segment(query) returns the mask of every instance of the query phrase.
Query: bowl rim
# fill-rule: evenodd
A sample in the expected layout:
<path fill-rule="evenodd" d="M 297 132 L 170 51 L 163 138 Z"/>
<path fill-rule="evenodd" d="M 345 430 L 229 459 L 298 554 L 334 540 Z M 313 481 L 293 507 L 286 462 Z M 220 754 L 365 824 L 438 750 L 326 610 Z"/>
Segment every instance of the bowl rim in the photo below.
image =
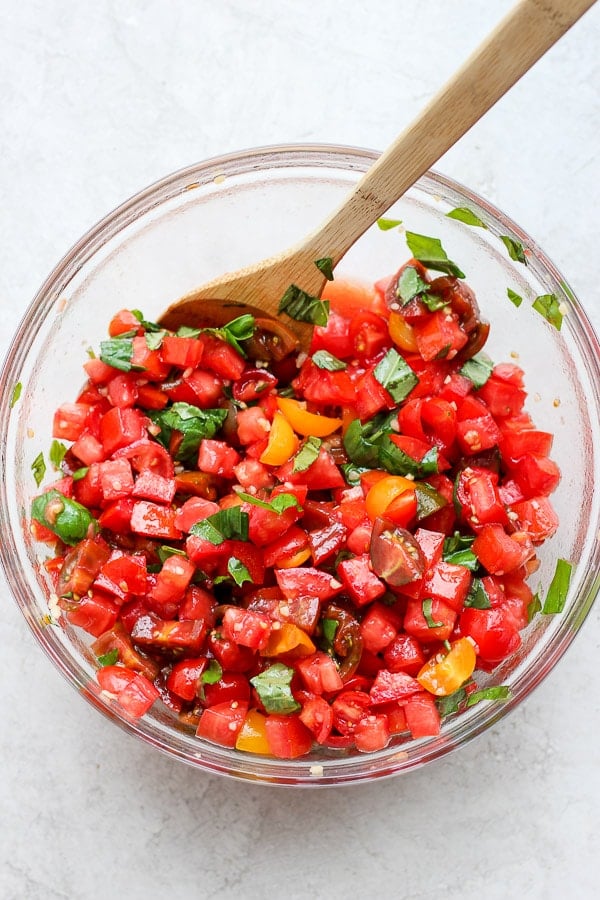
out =
<path fill-rule="evenodd" d="M 469 742 L 511 711 L 537 687 L 564 654 L 588 615 L 600 586 L 600 574 L 594 574 L 593 565 L 579 590 L 579 601 L 564 619 L 560 638 L 551 645 L 552 650 L 533 673 L 527 668 L 514 685 L 513 696 L 504 703 L 490 703 L 479 709 L 476 716 L 462 715 L 456 718 L 466 725 L 458 741 L 451 738 L 425 743 L 432 748 L 407 764 L 401 744 L 373 754 L 326 760 L 340 770 L 328 775 L 319 772 L 320 765 L 303 760 L 274 760 L 219 748 L 204 748 L 195 756 L 166 742 L 154 733 L 155 728 L 142 720 L 134 723 L 105 705 L 85 680 L 63 660 L 45 628 L 28 612 L 25 600 L 16 593 L 9 560 L 11 553 L 18 553 L 10 530 L 7 541 L 0 544 L 0 559 L 12 594 L 37 641 L 65 678 L 93 705 L 119 726 L 169 755 L 208 771 L 219 772 L 233 777 L 280 785 L 323 786 L 356 783 L 406 772 L 446 755 L 450 751 Z M 377 151 L 358 147 L 324 143 L 293 143 L 261 146 L 212 157 L 174 171 L 132 195 L 99 220 L 76 241 L 49 273 L 26 310 L 0 370 L 0 468 L 5 469 L 6 437 L 14 372 L 18 373 L 29 349 L 30 342 L 65 283 L 70 281 L 102 245 L 149 211 L 181 193 L 210 182 L 223 171 L 235 170 L 232 174 L 286 167 L 297 169 L 300 165 L 346 171 L 354 169 L 361 175 L 381 154 Z M 448 193 L 459 195 L 510 230 L 515 237 L 533 250 L 535 265 L 559 285 L 570 306 L 575 310 L 579 339 L 589 346 L 600 384 L 600 343 L 585 311 L 564 277 L 528 233 L 494 205 L 455 180 L 430 169 L 415 185 L 431 193 L 436 186 Z M 5 479 L 0 484 L 0 525 L 7 504 Z M 600 571 L 600 544 L 597 540 L 595 550 L 596 572 Z M 596 396 L 596 408 L 600 410 L 600 400 Z"/>

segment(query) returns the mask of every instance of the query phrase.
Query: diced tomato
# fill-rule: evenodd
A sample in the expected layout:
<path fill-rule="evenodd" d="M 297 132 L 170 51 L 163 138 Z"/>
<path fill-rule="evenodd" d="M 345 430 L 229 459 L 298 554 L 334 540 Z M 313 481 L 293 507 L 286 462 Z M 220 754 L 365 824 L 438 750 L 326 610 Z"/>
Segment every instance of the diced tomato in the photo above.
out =
<path fill-rule="evenodd" d="M 203 343 L 196 338 L 165 335 L 162 341 L 160 349 L 160 357 L 163 362 L 170 366 L 174 366 L 184 369 L 190 368 L 195 369 L 199 366 L 203 353 Z"/>
<path fill-rule="evenodd" d="M 206 666 L 207 662 L 207 657 L 200 657 L 198 658 L 187 658 L 175 663 L 172 668 L 167 678 L 166 682 L 168 689 L 184 700 L 190 701 L 195 699 L 200 685 L 200 677 Z"/>
<path fill-rule="evenodd" d="M 202 363 L 204 367 L 224 378 L 235 381 L 241 377 L 245 367 L 245 361 L 237 351 L 229 344 L 215 336 L 204 333 L 198 338 L 203 345 Z"/>
<path fill-rule="evenodd" d="M 146 648 L 176 651 L 184 650 L 193 654 L 198 654 L 201 650 L 207 628 L 203 620 L 188 620 L 184 621 L 170 620 L 162 620 L 151 612 L 137 620 L 132 630 L 131 635 L 138 644 Z"/>
<path fill-rule="evenodd" d="M 151 381 L 162 381 L 168 375 L 170 367 L 162 361 L 159 350 L 151 350 L 148 346 L 145 335 L 140 335 L 132 338 L 132 351 L 131 364 L 133 369 L 143 371 L 144 377 Z"/>
<path fill-rule="evenodd" d="M 530 539 L 523 533 L 507 534 L 502 526 L 491 524 L 483 527 L 473 543 L 472 550 L 486 570 L 491 574 L 501 575 L 519 568 L 534 555 L 534 550 Z"/>
<path fill-rule="evenodd" d="M 175 526 L 176 510 L 147 501 L 137 501 L 133 507 L 131 517 L 131 528 L 135 533 L 149 537 L 156 538 L 172 539 L 176 540 L 182 537 L 181 531 Z"/>
<path fill-rule="evenodd" d="M 517 461 L 513 475 L 514 479 L 523 492 L 526 499 L 541 495 L 546 496 L 555 490 L 560 480 L 560 470 L 554 461 L 546 457 L 533 454 L 526 454 Z"/>
<path fill-rule="evenodd" d="M 176 491 L 176 483 L 174 478 L 167 478 L 150 470 L 146 469 L 141 471 L 135 480 L 132 493 L 134 497 L 141 498 L 167 505 L 172 502 Z"/>
<path fill-rule="evenodd" d="M 423 692 L 423 693 L 410 697 L 404 705 L 404 712 L 409 730 L 413 739 L 434 736 L 440 733 L 440 715 L 435 702 L 434 698 Z"/>
<path fill-rule="evenodd" d="M 103 539 L 84 539 L 78 544 L 67 550 L 58 577 L 57 590 L 60 596 L 78 599 L 84 595 L 92 585 L 99 572 L 108 559 L 110 554 L 109 547 Z"/>
<path fill-rule="evenodd" d="M 149 592 L 149 598 L 152 602 L 151 607 L 165 616 L 165 607 L 176 607 L 169 613 L 173 615 L 179 603 L 183 600 L 186 591 L 196 570 L 194 564 L 184 556 L 178 555 L 172 555 L 167 558 L 157 576 L 155 584 Z"/>
<path fill-rule="evenodd" d="M 111 455 L 116 451 L 143 439 L 147 437 L 144 416 L 138 409 L 123 409 L 115 407 L 104 414 L 100 423 L 100 433 L 102 444 L 107 455 Z"/>
<path fill-rule="evenodd" d="M 475 642 L 477 646 L 478 656 L 487 663 L 498 663 L 517 650 L 521 642 L 521 638 L 510 613 L 502 607 L 498 607 L 487 609 L 478 609 L 469 607 L 462 612 L 460 618 L 460 633 L 465 636 L 470 636 Z"/>
<path fill-rule="evenodd" d="M 340 359 L 347 359 L 353 354 L 354 342 L 350 335 L 350 320 L 335 310 L 331 309 L 326 326 L 314 326 L 310 348 L 310 356 L 319 350 L 325 350 Z"/>
<path fill-rule="evenodd" d="M 257 650 L 264 649 L 268 642 L 272 627 L 271 621 L 263 614 L 230 606 L 225 611 L 222 627 L 223 636 L 241 646 Z"/>
<path fill-rule="evenodd" d="M 235 747 L 236 741 L 248 711 L 249 703 L 235 700 L 223 702 L 207 708 L 202 713 L 196 732 L 197 736 L 226 747 Z"/>
<path fill-rule="evenodd" d="M 363 691 L 355 690 L 345 690 L 333 700 L 332 707 L 334 728 L 342 734 L 354 734 L 358 725 L 367 716 L 370 703 L 370 699 L 368 694 Z"/>
<path fill-rule="evenodd" d="M 222 703 L 236 701 L 249 702 L 251 698 L 251 689 L 246 675 L 238 673 L 225 672 L 218 682 L 202 684 L 200 690 L 200 698 L 204 705 L 211 706 Z"/>
<path fill-rule="evenodd" d="M 234 641 L 227 639 L 216 631 L 211 631 L 208 640 L 209 647 L 212 653 L 225 671 L 238 673 L 247 672 L 254 667 L 256 660 L 255 652 L 251 648 L 240 645 Z"/>
<path fill-rule="evenodd" d="M 378 673 L 372 686 L 369 693 L 371 703 L 377 705 L 397 700 L 402 700 L 423 690 L 415 678 L 402 671 L 394 672 L 382 668 Z"/>
<path fill-rule="evenodd" d="M 425 657 L 418 639 L 408 634 L 400 633 L 384 649 L 383 657 L 386 668 L 391 672 L 404 672 L 409 675 L 416 676 L 425 662 Z"/>
<path fill-rule="evenodd" d="M 465 468 L 458 475 L 456 485 L 456 498 L 462 512 L 462 516 L 475 532 L 479 531 L 481 527 L 487 524 L 495 524 L 504 525 L 508 523 L 507 515 L 498 493 L 498 479 L 496 474 L 488 470 L 473 466 Z"/>
<path fill-rule="evenodd" d="M 214 626 L 217 602 L 212 594 L 196 585 L 191 585 L 185 593 L 184 599 L 179 608 L 178 616 L 180 620 L 193 619 L 200 619 L 204 620 L 210 629 Z"/>
<path fill-rule="evenodd" d="M 392 346 L 386 320 L 381 316 L 367 310 L 364 310 L 352 317 L 349 330 L 349 336 L 352 342 L 352 355 L 361 360 L 371 360 L 384 350 Z"/>
<path fill-rule="evenodd" d="M 276 475 L 281 482 L 289 482 L 293 484 L 302 483 L 310 485 L 311 490 L 324 490 L 345 487 L 345 480 L 331 454 L 322 447 L 316 459 L 305 471 L 297 473 L 293 472 L 293 460 L 278 468 Z"/>
<path fill-rule="evenodd" d="M 86 467 L 96 462 L 99 462 L 105 458 L 105 450 L 100 441 L 90 432 L 86 428 L 72 446 L 71 451 Z"/>
<path fill-rule="evenodd" d="M 341 592 L 343 585 L 328 573 L 312 567 L 277 569 L 275 574 L 278 585 L 285 597 L 289 599 L 295 599 L 301 597 L 315 597 L 322 601 L 330 598 Z"/>
<path fill-rule="evenodd" d="M 514 517 L 510 517 L 513 524 L 518 531 L 525 532 L 531 539 L 534 544 L 540 543 L 553 535 L 558 528 L 559 520 L 548 498 L 543 495 L 511 504 L 511 511 Z"/>
<path fill-rule="evenodd" d="M 429 568 L 423 580 L 420 593 L 420 597 L 427 597 L 443 601 L 456 612 L 460 612 L 471 585 L 471 572 L 463 566 L 454 564 L 439 560 L 434 566 Z"/>
<path fill-rule="evenodd" d="M 115 501 L 105 506 L 98 520 L 101 527 L 119 534 L 130 533 L 130 525 L 134 502 L 133 498 L 127 497 Z"/>
<path fill-rule="evenodd" d="M 380 713 L 378 714 L 371 714 L 362 719 L 357 725 L 354 731 L 354 737 L 356 749 L 362 752 L 373 752 L 383 749 L 388 745 L 391 736 L 388 718 L 385 714 Z"/>
<path fill-rule="evenodd" d="M 80 437 L 85 427 L 87 418 L 91 407 L 83 403 L 63 403 L 56 411 L 54 415 L 53 422 L 52 436 L 60 440 L 75 441 Z"/>
<path fill-rule="evenodd" d="M 369 554 L 364 554 L 342 561 L 339 565 L 337 570 L 343 584 L 355 603 L 359 606 L 368 604 L 385 593 L 387 587 L 375 574 L 372 569 Z"/>
<path fill-rule="evenodd" d="M 322 651 L 317 651 L 314 655 L 300 660 L 295 664 L 308 690 L 315 694 L 331 693 L 341 690 L 343 686 L 343 682 L 335 663 L 332 658 Z"/>
<path fill-rule="evenodd" d="M 132 493 L 134 485 L 133 475 L 130 463 L 125 459 L 119 459 L 115 460 L 107 460 L 99 464 L 100 484 L 104 501 L 111 502 L 128 496 Z"/>
<path fill-rule="evenodd" d="M 119 611 L 118 606 L 109 599 L 97 592 L 83 596 L 76 606 L 68 610 L 66 614 L 70 623 L 80 627 L 96 638 L 114 626 L 117 620 Z"/>
<path fill-rule="evenodd" d="M 449 360 L 456 356 L 458 352 L 467 342 L 467 335 L 460 327 L 455 315 L 442 309 L 414 322 L 413 327 L 418 350 L 424 360 L 429 361 L 441 358 Z"/>
<path fill-rule="evenodd" d="M 298 716 L 268 715 L 266 721 L 266 736 L 271 753 L 277 758 L 292 759 L 306 755 L 311 749 L 313 741 L 312 735 L 308 728 L 304 725 Z"/>
<path fill-rule="evenodd" d="M 428 598 L 424 600 L 414 599 L 408 599 L 404 621 L 404 628 L 407 634 L 426 644 L 441 640 L 447 640 L 453 632 L 457 615 L 454 609 L 442 600 L 433 599 L 431 603 L 431 620 L 436 625 L 429 625 L 423 611 L 423 604 Z"/>
<path fill-rule="evenodd" d="M 374 654 L 381 652 L 393 642 L 398 632 L 398 623 L 395 616 L 388 606 L 375 602 L 366 613 L 360 624 L 360 630 L 365 649 Z"/>
<path fill-rule="evenodd" d="M 234 467 L 240 462 L 241 458 L 235 449 L 222 441 L 203 439 L 200 443 L 198 458 L 198 468 L 201 471 L 231 479 L 235 477 Z"/>
<path fill-rule="evenodd" d="M 299 718 L 312 734 L 315 741 L 321 744 L 326 742 L 330 735 L 333 725 L 333 711 L 330 705 L 323 697 L 316 695 L 310 695 L 303 703 Z"/>

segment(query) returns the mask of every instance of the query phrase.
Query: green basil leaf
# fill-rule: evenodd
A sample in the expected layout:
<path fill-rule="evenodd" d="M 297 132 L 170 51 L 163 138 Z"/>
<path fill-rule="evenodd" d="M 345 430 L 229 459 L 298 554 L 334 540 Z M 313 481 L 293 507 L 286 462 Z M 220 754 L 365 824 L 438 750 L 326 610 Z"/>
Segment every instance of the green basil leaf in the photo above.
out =
<path fill-rule="evenodd" d="M 396 288 L 396 295 L 402 302 L 405 305 L 418 295 L 430 291 L 430 285 L 422 279 L 415 267 L 411 266 L 406 266 L 403 270 L 398 280 Z"/>
<path fill-rule="evenodd" d="M 86 507 L 71 499 L 66 497 L 54 488 L 33 499 L 31 510 L 31 517 L 43 525 L 55 534 L 67 545 L 74 545 L 88 536 L 91 526 L 97 526 L 97 523 Z"/>
<path fill-rule="evenodd" d="M 80 480 L 86 476 L 89 470 L 89 467 L 81 467 L 73 472 L 72 475 L 73 481 L 77 481 Z"/>
<path fill-rule="evenodd" d="M 231 557 L 228 562 L 228 571 L 233 580 L 238 586 L 242 586 L 246 582 L 254 583 L 246 564 L 245 566 L 237 557 Z"/>
<path fill-rule="evenodd" d="M 323 301 L 318 297 L 313 296 L 302 290 L 297 286 L 293 284 L 288 287 L 281 299 L 278 310 L 279 313 L 285 312 L 289 316 L 298 321 L 302 321 L 326 327 L 329 315 L 329 301 Z"/>
<path fill-rule="evenodd" d="M 443 557 L 444 561 L 454 564 L 461 565 L 473 572 L 479 568 L 479 560 L 473 552 L 471 548 L 474 540 L 474 536 L 462 536 L 459 532 L 455 532 L 452 536 L 446 538 L 444 542 L 443 553 Z"/>
<path fill-rule="evenodd" d="M 428 309 L 430 312 L 434 312 L 449 305 L 449 301 L 446 301 L 441 297 L 435 294 L 427 293 L 421 295 L 420 299 Z"/>
<path fill-rule="evenodd" d="M 195 523 L 189 533 L 200 537 L 218 546 L 229 538 L 243 541 L 248 541 L 248 527 L 249 521 L 247 513 L 242 511 L 240 505 L 223 509 L 210 516 Z"/>
<path fill-rule="evenodd" d="M 464 687 L 461 687 L 451 694 L 443 697 L 439 697 L 435 699 L 435 702 L 441 717 L 446 717 L 459 711 L 468 696 Z"/>
<path fill-rule="evenodd" d="M 161 325 L 151 321 L 146 320 L 142 312 L 138 309 L 134 309 L 130 311 L 136 318 L 142 326 L 146 332 L 157 333 L 164 331 Z"/>
<path fill-rule="evenodd" d="M 551 582 L 544 602 L 542 612 L 546 614 L 562 613 L 565 605 L 568 593 L 572 571 L 572 563 L 560 558 L 557 561 L 554 575 Z"/>
<path fill-rule="evenodd" d="M 126 372 L 130 371 L 134 368 L 131 362 L 133 354 L 133 342 L 131 338 L 124 338 L 120 337 L 100 342 L 100 359 L 106 364 L 116 369 Z"/>
<path fill-rule="evenodd" d="M 304 472 L 313 464 L 318 457 L 322 441 L 321 439 L 310 435 L 304 442 L 294 458 L 292 469 L 293 473 Z"/>
<path fill-rule="evenodd" d="M 119 653 L 117 649 L 113 648 L 106 653 L 98 656 L 97 659 L 100 667 L 110 666 L 115 665 L 118 661 L 119 657 Z"/>
<path fill-rule="evenodd" d="M 178 556 L 187 557 L 186 552 L 177 548 L 166 545 L 161 545 L 157 550 L 157 554 L 161 562 L 163 565 L 167 558 L 174 556 Z"/>
<path fill-rule="evenodd" d="M 370 470 L 366 467 L 358 466 L 352 462 L 340 465 L 347 483 L 351 486 L 355 486 L 361 483 L 360 475 L 363 473 Z"/>
<path fill-rule="evenodd" d="M 333 261 L 331 257 L 324 257 L 315 261 L 316 266 L 325 276 L 328 281 L 334 281 L 333 268 Z"/>
<path fill-rule="evenodd" d="M 20 398 L 22 391 L 22 382 L 17 382 L 14 387 L 12 393 L 10 403 L 11 410 L 16 404 Z"/>
<path fill-rule="evenodd" d="M 368 468 L 377 468 L 379 465 L 379 448 L 376 443 L 369 440 L 367 428 L 362 425 L 359 419 L 355 419 L 349 425 L 343 438 L 344 447 L 352 463 L 358 466 Z"/>
<path fill-rule="evenodd" d="M 494 365 L 493 361 L 485 353 L 481 352 L 468 359 L 459 370 L 459 374 L 468 378 L 473 384 L 476 389 L 481 388 L 488 380 L 492 372 Z"/>
<path fill-rule="evenodd" d="M 323 638 L 320 644 L 321 649 L 331 654 L 333 653 L 333 645 L 337 631 L 340 623 L 336 619 L 323 618 L 321 621 L 321 627 Z"/>
<path fill-rule="evenodd" d="M 216 659 L 213 658 L 209 660 L 208 665 L 201 674 L 200 678 L 201 684 L 214 684 L 219 682 L 222 677 L 222 667 Z"/>
<path fill-rule="evenodd" d="M 504 685 L 485 688 L 468 695 L 466 702 L 466 708 L 472 707 L 482 701 L 487 700 L 495 701 L 500 700 L 504 701 L 510 699 L 512 695 L 509 687 Z"/>
<path fill-rule="evenodd" d="M 380 230 L 385 231 L 391 230 L 401 225 L 403 220 L 380 217 L 377 221 L 377 225 Z"/>
<path fill-rule="evenodd" d="M 508 299 L 512 302 L 515 307 L 519 307 L 523 301 L 523 297 L 510 288 L 507 288 L 507 293 Z"/>
<path fill-rule="evenodd" d="M 522 243 L 515 239 L 507 235 L 501 235 L 500 238 L 507 250 L 510 257 L 513 261 L 517 261 L 527 266 L 527 260 Z"/>
<path fill-rule="evenodd" d="M 488 594 L 482 582 L 479 578 L 473 578 L 469 591 L 464 602 L 464 606 L 479 609 L 487 609 L 491 608 L 491 602 Z"/>
<path fill-rule="evenodd" d="M 204 329 L 200 328 L 183 325 L 178 328 L 175 334 L 179 337 L 185 337 L 196 338 L 201 334 Z"/>
<path fill-rule="evenodd" d="M 417 509 L 416 518 L 418 522 L 446 506 L 448 501 L 428 483 L 423 481 L 415 481 L 415 492 L 417 503 Z"/>
<path fill-rule="evenodd" d="M 182 439 L 175 455 L 176 460 L 195 466 L 198 451 L 201 440 L 206 439 L 211 439 L 222 426 L 227 416 L 227 409 L 202 409 L 184 402 L 176 402 L 170 407 L 159 411 L 148 410 L 147 414 L 155 424 L 159 426 L 160 431 L 155 437 L 166 449 L 170 448 L 171 434 L 175 431 L 182 433 Z"/>
<path fill-rule="evenodd" d="M 411 476 L 417 479 L 424 478 L 429 475 L 438 473 L 438 448 L 434 446 L 426 453 L 420 461 L 414 459 L 397 446 L 388 435 L 384 435 L 379 441 L 378 464 L 390 473 L 396 475 Z"/>
<path fill-rule="evenodd" d="M 441 272 L 461 278 L 466 277 L 460 269 L 453 261 L 449 259 L 439 239 L 406 231 L 406 240 L 409 248 L 414 258 L 421 262 L 426 268 Z"/>
<path fill-rule="evenodd" d="M 146 331 L 145 336 L 146 344 L 149 350 L 153 351 L 158 350 L 161 346 L 164 338 L 167 333 L 165 329 L 157 331 Z"/>
<path fill-rule="evenodd" d="M 487 226 L 473 211 L 466 207 L 457 207 L 446 214 L 447 217 L 463 222 L 463 223 L 471 226 L 480 227 L 487 229 Z"/>
<path fill-rule="evenodd" d="M 539 595 L 540 594 L 536 593 L 527 607 L 527 622 L 530 623 L 537 614 L 537 613 L 542 611 L 542 606 Z"/>
<path fill-rule="evenodd" d="M 55 439 L 51 443 L 48 455 L 51 462 L 55 469 L 59 468 L 67 451 L 66 445 Z"/>
<path fill-rule="evenodd" d="M 422 601 L 422 609 L 423 615 L 426 621 L 428 628 L 435 628 L 443 626 L 444 623 L 440 621 L 435 621 L 432 616 L 432 607 L 433 601 L 431 598 L 427 598 Z"/>
<path fill-rule="evenodd" d="M 347 364 L 334 356 L 326 350 L 317 350 L 312 356 L 312 362 L 319 368 L 331 371 L 345 370 L 347 368 Z"/>
<path fill-rule="evenodd" d="M 558 298 L 553 294 L 545 294 L 537 297 L 532 304 L 533 308 L 538 312 L 551 324 L 559 331 L 561 328 L 563 316 L 561 310 Z"/>
<path fill-rule="evenodd" d="M 373 374 L 376 379 L 388 392 L 397 404 L 404 400 L 418 383 L 419 379 L 400 354 L 394 348 L 390 348 L 374 369 Z"/>
<path fill-rule="evenodd" d="M 240 491 L 237 496 L 244 501 L 273 512 L 280 513 L 284 512 L 286 509 L 294 507 L 302 509 L 301 505 L 295 495 L 284 492 L 275 496 L 271 501 L 267 502 L 259 499 L 249 494 Z"/>
<path fill-rule="evenodd" d="M 302 707 L 294 698 L 290 686 L 295 670 L 281 663 L 275 663 L 257 675 L 251 678 L 250 681 L 256 690 L 267 713 L 271 713 L 284 715 L 293 713 Z"/>
<path fill-rule="evenodd" d="M 41 451 L 31 464 L 31 467 L 37 487 L 39 487 L 46 473 L 46 465 L 43 454 Z"/>
<path fill-rule="evenodd" d="M 250 339 L 253 335 L 256 328 L 255 317 L 247 313 L 232 320 L 221 329 L 217 329 L 218 336 L 220 336 L 245 358 L 246 354 L 239 342 Z"/>

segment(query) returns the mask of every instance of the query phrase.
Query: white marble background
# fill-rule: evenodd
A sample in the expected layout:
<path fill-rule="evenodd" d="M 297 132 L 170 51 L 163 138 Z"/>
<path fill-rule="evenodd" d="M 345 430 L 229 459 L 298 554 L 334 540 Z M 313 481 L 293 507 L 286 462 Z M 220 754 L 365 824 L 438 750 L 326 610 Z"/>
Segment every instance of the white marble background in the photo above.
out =
<path fill-rule="evenodd" d="M 543 686 L 507 720 L 457 754 L 426 770 L 377 784 L 322 791 L 292 792 L 207 776 L 170 761 L 112 727 L 73 692 L 38 650 L 0 577 L 0 897 L 4 900 L 204 898 L 337 898 L 374 895 L 383 898 L 585 898 L 597 896 L 600 775 L 598 770 L 600 622 L 596 607 L 572 649 Z M 82 232 L 122 200 L 168 172 L 211 155 L 262 144 L 301 141 L 338 142 L 384 148 L 511 4 L 506 0 L 417 0 L 303 0 L 171 0 L 0 0 L 0 357 L 42 278 Z M 600 7 L 595 9 L 438 165 L 441 171 L 465 182 L 503 208 L 537 239 L 580 292 L 598 328 L 600 133 Z"/>

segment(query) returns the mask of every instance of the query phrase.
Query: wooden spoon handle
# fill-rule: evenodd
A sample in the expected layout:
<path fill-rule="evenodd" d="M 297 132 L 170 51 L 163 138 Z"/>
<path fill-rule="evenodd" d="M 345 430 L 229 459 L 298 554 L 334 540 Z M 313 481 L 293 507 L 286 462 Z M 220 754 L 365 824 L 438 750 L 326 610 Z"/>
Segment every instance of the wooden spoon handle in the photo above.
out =
<path fill-rule="evenodd" d="M 386 210 L 521 78 L 533 65 L 593 4 L 596 0 L 521 0 L 438 93 L 413 122 L 380 157 L 360 181 L 352 193 L 308 241 L 316 259 L 321 255 L 330 256 L 336 264 L 353 244 Z"/>

